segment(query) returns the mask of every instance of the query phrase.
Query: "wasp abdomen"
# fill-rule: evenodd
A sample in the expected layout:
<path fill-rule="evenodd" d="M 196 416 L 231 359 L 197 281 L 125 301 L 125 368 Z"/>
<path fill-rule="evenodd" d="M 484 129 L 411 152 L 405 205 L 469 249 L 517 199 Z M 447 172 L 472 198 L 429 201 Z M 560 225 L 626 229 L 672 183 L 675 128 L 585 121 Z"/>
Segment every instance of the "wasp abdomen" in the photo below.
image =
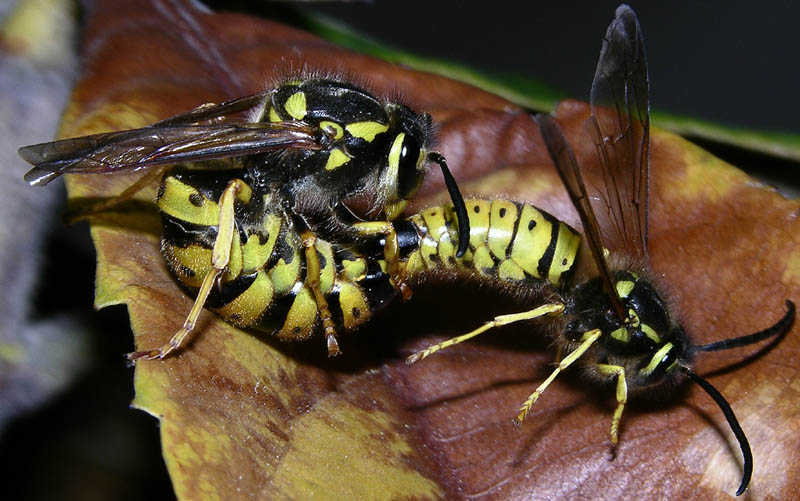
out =
<path fill-rule="evenodd" d="M 217 285 L 211 290 L 205 306 L 229 322 L 239 326 L 272 332 L 280 338 L 292 340 L 305 339 L 313 334 L 318 324 L 319 309 L 312 290 L 306 280 L 307 262 L 303 241 L 286 216 L 269 204 L 269 196 L 258 196 L 246 186 L 238 195 L 234 215 L 235 226 L 229 262 Z M 219 222 L 218 194 L 193 172 L 177 172 L 164 177 L 157 202 L 163 221 L 162 250 L 171 273 L 186 290 L 195 295 L 203 280 L 212 270 L 212 255 Z M 364 256 L 345 247 L 334 250 L 328 241 L 316 240 L 315 245 L 319 267 L 318 287 L 327 301 L 336 327 L 343 330 L 350 330 L 369 320 L 372 313 L 396 295 L 381 259 Z"/>
<path fill-rule="evenodd" d="M 427 209 L 411 217 L 421 237 L 419 248 L 408 255 L 408 275 L 434 270 L 448 270 L 471 273 L 498 279 L 503 282 L 510 282 L 537 279 L 545 280 L 557 287 L 569 279 L 574 270 L 576 257 L 580 244 L 580 235 L 573 229 L 549 214 L 529 204 L 523 204 L 506 200 L 492 200 L 470 199 L 465 201 L 470 225 L 469 249 L 462 258 L 456 258 L 457 220 L 452 205 L 448 204 Z"/>

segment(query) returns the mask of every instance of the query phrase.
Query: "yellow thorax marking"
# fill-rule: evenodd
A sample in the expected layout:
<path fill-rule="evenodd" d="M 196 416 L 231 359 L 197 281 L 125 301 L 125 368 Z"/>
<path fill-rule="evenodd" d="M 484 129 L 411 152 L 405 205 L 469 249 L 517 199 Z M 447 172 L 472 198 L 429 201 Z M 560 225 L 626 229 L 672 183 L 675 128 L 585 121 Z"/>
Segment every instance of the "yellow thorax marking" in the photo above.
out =
<path fill-rule="evenodd" d="M 292 117 L 297 120 L 301 120 L 306 116 L 307 112 L 306 96 L 304 92 L 298 91 L 291 95 L 286 101 L 284 105 L 285 111 Z"/>
<path fill-rule="evenodd" d="M 648 325 L 643 323 L 640 328 L 645 334 L 649 338 L 655 343 L 660 343 L 661 341 L 660 337 L 657 332 Z"/>
<path fill-rule="evenodd" d="M 616 290 L 619 297 L 623 299 L 629 296 L 635 285 L 635 283 L 631 281 L 624 280 L 622 281 L 618 281 L 615 285 Z"/>
<path fill-rule="evenodd" d="M 333 139 L 341 139 L 344 135 L 344 130 L 341 125 L 338 124 L 329 120 L 324 120 L 319 123 L 320 128 L 321 128 L 327 132 L 333 132 Z"/>
<path fill-rule="evenodd" d="M 345 128 L 352 136 L 363 139 L 368 142 L 372 142 L 374 140 L 375 136 L 388 130 L 389 126 L 388 124 L 383 124 L 373 121 L 363 121 L 361 122 L 354 122 L 346 125 Z"/>
<path fill-rule="evenodd" d="M 271 106 L 268 113 L 269 117 L 269 121 L 274 123 L 277 122 L 281 122 L 282 120 L 280 116 L 278 114 L 274 107 Z"/>
<path fill-rule="evenodd" d="M 612 338 L 624 343 L 630 342 L 630 333 L 626 327 L 621 327 L 609 333 Z"/>
<path fill-rule="evenodd" d="M 325 166 L 325 170 L 330 171 L 335 169 L 345 164 L 349 161 L 351 157 L 349 156 L 339 148 L 334 148 L 330 153 Z"/>
<path fill-rule="evenodd" d="M 329 133 L 332 132 L 333 134 L 333 139 L 338 140 L 342 138 L 344 134 L 342 127 L 337 123 L 330 121 L 321 121 L 319 125 L 324 130 Z"/>

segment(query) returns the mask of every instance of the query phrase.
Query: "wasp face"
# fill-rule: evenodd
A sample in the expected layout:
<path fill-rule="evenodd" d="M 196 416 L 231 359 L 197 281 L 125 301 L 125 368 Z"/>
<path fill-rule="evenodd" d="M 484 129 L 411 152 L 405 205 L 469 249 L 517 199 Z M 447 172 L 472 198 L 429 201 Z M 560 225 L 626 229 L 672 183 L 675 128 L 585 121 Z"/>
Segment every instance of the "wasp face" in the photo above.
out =
<path fill-rule="evenodd" d="M 671 320 L 666 304 L 649 281 L 629 271 L 616 271 L 614 275 L 615 287 L 626 312 L 626 319 L 620 320 L 612 307 L 607 294 L 602 294 L 602 283 L 598 280 L 593 280 L 581 285 L 577 288 L 571 311 L 578 314 L 575 320 L 567 324 L 566 334 L 569 339 L 578 340 L 587 330 L 600 329 L 603 334 L 603 341 L 597 356 L 601 362 L 624 366 L 629 387 L 655 385 L 678 374 L 676 369 L 681 361 L 686 362 L 687 350 L 687 337 L 682 327 Z"/>
<path fill-rule="evenodd" d="M 395 134 L 386 156 L 385 171 L 381 191 L 385 193 L 387 202 L 386 213 L 388 219 L 393 220 L 401 214 L 407 202 L 419 189 L 425 173 L 425 162 L 427 155 L 427 139 L 431 133 L 432 124 L 430 114 L 417 114 L 405 106 L 397 105 L 392 107 Z"/>

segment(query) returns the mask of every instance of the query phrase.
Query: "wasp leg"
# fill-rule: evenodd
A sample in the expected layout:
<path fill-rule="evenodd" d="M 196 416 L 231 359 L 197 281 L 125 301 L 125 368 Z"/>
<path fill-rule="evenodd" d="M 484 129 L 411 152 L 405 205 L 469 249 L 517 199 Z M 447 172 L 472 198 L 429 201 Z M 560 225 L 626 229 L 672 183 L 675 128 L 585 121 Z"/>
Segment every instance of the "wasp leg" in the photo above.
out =
<path fill-rule="evenodd" d="M 619 425 L 622 413 L 627 400 L 627 386 L 624 368 L 620 366 L 604 364 L 597 364 L 596 367 L 600 373 L 611 376 L 617 376 L 616 396 L 618 404 L 612 419 L 611 429 L 610 433 L 611 437 L 611 443 L 615 446 L 618 442 L 618 437 Z"/>
<path fill-rule="evenodd" d="M 395 288 L 401 295 L 404 301 L 410 300 L 413 292 L 406 282 L 406 269 L 400 264 L 399 253 L 399 244 L 397 234 L 391 222 L 387 221 L 367 221 L 365 222 L 356 222 L 352 226 L 360 236 L 372 236 L 381 235 L 385 238 L 384 251 L 384 257 L 387 263 L 389 273 Z"/>
<path fill-rule="evenodd" d="M 528 320 L 540 317 L 546 315 L 556 315 L 561 313 L 564 309 L 566 305 L 559 303 L 541 305 L 533 310 L 513 314 L 501 315 L 486 323 L 480 327 L 466 334 L 456 337 L 450 339 L 429 347 L 412 355 L 407 358 L 406 363 L 410 365 L 431 355 L 436 352 L 472 338 L 490 329 L 524 320 Z"/>
<path fill-rule="evenodd" d="M 238 179 L 233 179 L 227 185 L 220 198 L 219 207 L 219 227 L 212 253 L 212 269 L 204 279 L 193 305 L 181 329 L 173 335 L 169 342 L 156 349 L 131 353 L 127 355 L 129 362 L 134 362 L 139 359 L 151 360 L 156 359 L 162 359 L 172 352 L 180 347 L 186 337 L 194 328 L 212 287 L 217 281 L 229 263 L 235 227 L 234 214 L 234 202 L 237 193 L 247 186 L 244 182 Z"/>
<path fill-rule="evenodd" d="M 70 215 L 67 222 L 71 224 L 84 219 L 92 215 L 103 212 L 132 198 L 139 192 L 150 185 L 154 184 L 160 180 L 164 172 L 164 168 L 151 168 L 144 175 L 117 195 L 108 199 L 93 205 L 87 209 L 78 211 Z"/>
<path fill-rule="evenodd" d="M 311 291 L 315 299 L 327 342 L 328 356 L 335 356 L 341 353 L 336 337 L 336 330 L 332 318 L 328 304 L 320 288 L 320 281 L 321 271 L 318 252 L 317 254 L 316 243 L 317 238 L 310 230 L 304 230 L 301 234 L 306 260 L 306 285 Z"/>
<path fill-rule="evenodd" d="M 565 369 L 583 355 L 589 348 L 601 335 L 600 329 L 594 329 L 584 333 L 581 339 L 581 343 L 578 347 L 559 362 L 557 367 L 545 381 L 541 384 L 536 389 L 521 406 L 517 417 L 514 421 L 518 424 L 524 420 L 533 405 L 539 397 L 560 372 Z"/>

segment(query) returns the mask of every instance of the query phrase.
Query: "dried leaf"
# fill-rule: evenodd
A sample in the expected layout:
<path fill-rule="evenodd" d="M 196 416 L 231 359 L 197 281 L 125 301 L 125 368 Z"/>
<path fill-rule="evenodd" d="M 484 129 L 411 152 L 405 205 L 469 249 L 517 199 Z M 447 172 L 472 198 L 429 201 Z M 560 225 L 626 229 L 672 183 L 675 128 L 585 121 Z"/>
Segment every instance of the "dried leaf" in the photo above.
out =
<path fill-rule="evenodd" d="M 432 341 L 467 331 L 495 314 L 520 308 L 488 292 L 446 286 L 419 289 L 412 302 L 400 305 L 341 343 L 346 356 L 328 361 L 321 337 L 294 346 L 233 328 L 206 312 L 200 317 L 199 334 L 182 352 L 161 362 L 138 363 L 134 405 L 159 417 L 165 458 L 179 499 L 246 498 L 449 498 L 485 496 L 495 498 L 605 498 L 710 497 L 736 490 L 740 469 L 738 449 L 715 405 L 698 388 L 683 388 L 661 401 L 641 400 L 628 406 L 616 459 L 609 454 L 608 429 L 614 405 L 613 389 L 601 390 L 567 374 L 551 386 L 520 429 L 510 422 L 519 404 L 548 373 L 553 356 L 539 332 L 512 327 L 447 351 L 408 368 L 403 357 Z M 287 71 L 310 68 L 363 78 L 376 93 L 399 93 L 413 107 L 431 112 L 440 128 L 441 148 L 466 193 L 530 200 L 576 226 L 577 219 L 549 161 L 535 125 L 523 111 L 497 97 L 444 78 L 405 69 L 340 49 L 285 26 L 236 14 L 207 14 L 187 5 L 155 1 L 134 7 L 106 2 L 91 9 L 87 18 L 86 69 L 63 122 L 62 137 L 140 126 L 209 101 L 216 102 L 257 91 Z M 784 298 L 799 298 L 798 206 L 670 133 L 653 131 L 651 262 L 697 343 L 762 329 L 782 315 Z M 798 355 L 800 344 L 795 329 L 778 344 L 706 356 L 697 366 L 730 400 L 753 445 L 757 465 L 750 492 L 756 497 L 786 498 L 799 487 L 792 473 L 798 466 Z M 169 277 L 159 252 L 159 226 L 150 191 L 138 197 L 144 204 L 96 218 L 91 229 L 98 253 L 97 307 L 127 303 L 138 349 L 161 345 L 179 327 L 192 304 Z M 70 177 L 71 198 L 107 197 L 132 182 L 128 176 Z M 593 145 L 579 136 L 587 106 L 568 101 L 557 112 L 582 162 L 593 162 Z M 443 198 L 439 176 L 429 176 L 420 205 Z"/>

